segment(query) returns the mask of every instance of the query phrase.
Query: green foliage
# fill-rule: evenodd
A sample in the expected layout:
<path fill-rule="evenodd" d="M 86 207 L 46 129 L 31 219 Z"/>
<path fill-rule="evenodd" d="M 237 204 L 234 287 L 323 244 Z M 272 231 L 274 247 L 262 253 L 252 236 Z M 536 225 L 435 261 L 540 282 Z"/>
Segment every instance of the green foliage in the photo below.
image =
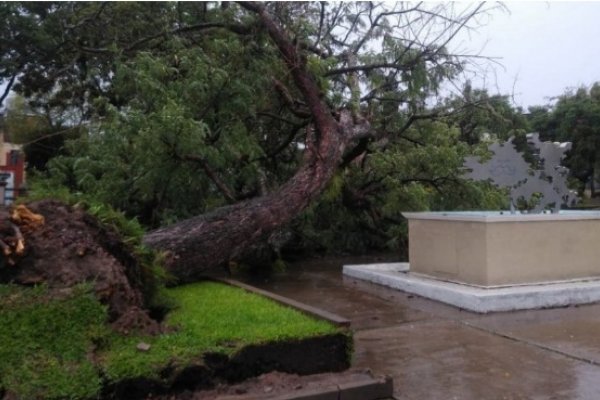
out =
<path fill-rule="evenodd" d="M 598 156 L 600 149 L 600 83 L 596 83 L 589 89 L 581 88 L 574 92 L 570 91 L 559 97 L 558 102 L 552 107 L 535 107 L 530 109 L 531 113 L 532 124 L 539 132 L 543 139 L 555 141 L 571 141 L 573 145 L 565 161 L 565 165 L 570 169 L 570 173 L 579 180 L 581 190 L 588 181 L 594 185 L 600 160 Z"/>
<path fill-rule="evenodd" d="M 274 184 L 288 176 L 275 159 L 264 159 L 271 146 L 267 134 L 280 125 L 256 120 L 256 110 L 269 106 L 272 100 L 262 88 L 270 85 L 269 76 L 280 67 L 277 63 L 268 64 L 252 62 L 251 49 L 243 48 L 236 38 L 211 42 L 201 49 L 182 49 L 174 42 L 173 54 L 161 58 L 142 52 L 135 60 L 119 65 L 114 85 L 116 94 L 131 97 L 127 108 L 118 110 L 103 99 L 97 101 L 107 116 L 84 137 L 68 143 L 66 156 L 56 158 L 49 164 L 49 174 L 53 184 L 67 186 L 71 191 L 87 193 L 99 201 L 125 211 L 129 216 L 136 216 L 146 225 L 157 226 L 202 213 L 225 204 L 228 200 L 215 181 L 230 189 L 232 196 L 245 196 L 256 191 L 263 174 Z M 288 161 L 288 170 L 295 164 Z"/>
<path fill-rule="evenodd" d="M 0 29 L 0 79 L 3 83 L 19 74 L 19 79 L 14 88 L 30 100 L 30 104 L 55 112 L 78 110 L 78 117 L 89 118 L 91 102 L 98 96 L 109 96 L 116 101 L 110 87 L 114 72 L 115 61 L 129 57 L 141 48 L 152 47 L 157 52 L 167 51 L 162 45 L 163 36 L 155 33 L 169 31 L 176 25 L 197 23 L 209 18 L 211 13 L 205 5 L 197 3 L 180 4 L 165 2 L 146 4 L 139 2 L 107 3 L 83 2 L 15 2 L 0 4 L 0 13 L 3 23 Z"/>
<path fill-rule="evenodd" d="M 522 135 L 530 131 L 528 120 L 523 114 L 523 109 L 512 107 L 507 96 L 496 95 L 490 96 L 486 89 L 474 89 L 468 81 L 460 96 L 453 96 L 445 100 L 447 106 L 454 112 L 447 118 L 450 125 L 456 126 L 460 131 L 460 140 L 468 144 L 473 145 L 490 138 L 493 139 L 506 140 L 510 137 Z"/>
<path fill-rule="evenodd" d="M 96 368 L 88 357 L 96 341 L 108 333 L 108 327 L 104 324 L 107 316 L 106 308 L 95 299 L 93 292 L 86 287 L 75 287 L 72 292 L 57 299 L 52 299 L 48 290 L 44 286 L 31 289 L 14 286 L 0 285 L 0 356 L 0 387 L 15 394 L 20 398 L 43 398 L 47 399 L 70 398 L 87 398 L 96 396 L 101 386 L 101 379 Z"/>
<path fill-rule="evenodd" d="M 10 98 L 4 114 L 4 125 L 5 141 L 22 145 L 29 170 L 44 170 L 49 159 L 59 154 L 66 139 L 79 137 L 82 129 L 78 126 L 66 126 L 65 121 L 46 113 L 31 108 L 22 96 L 17 95 Z"/>
<path fill-rule="evenodd" d="M 36 54 L 26 57 L 26 77 L 17 88 L 31 104 L 61 105 L 63 110 L 79 109 L 88 129 L 83 136 L 64 145 L 64 154 L 48 163 L 47 186 L 68 189 L 137 218 L 145 227 L 158 227 L 209 211 L 224 205 L 273 192 L 297 170 L 312 124 L 308 107 L 272 39 L 265 34 L 256 15 L 237 4 L 155 3 L 147 7 L 139 3 L 65 3 L 54 6 L 6 5 L 11 14 L 9 29 L 22 30 L 20 23 L 39 19 L 35 37 L 27 37 L 33 49 L 45 48 L 46 39 L 58 41 L 57 26 L 70 26 L 71 37 L 54 53 L 47 52 L 52 62 L 40 62 Z M 433 110 L 427 105 L 444 80 L 456 76 L 464 66 L 463 60 L 449 53 L 446 45 L 466 14 L 454 13 L 454 7 L 360 2 L 334 3 L 274 3 L 265 3 L 266 10 L 294 42 L 320 90 L 320 96 L 334 115 L 345 107 L 367 118 L 374 131 L 362 161 L 338 172 L 321 200 L 299 218 L 295 229 L 307 241 L 332 250 L 380 248 L 384 246 L 401 246 L 395 230 L 404 230 L 400 210 L 430 209 L 498 205 L 489 188 L 460 181 L 461 157 L 471 151 L 462 142 L 488 128 L 497 128 L 500 136 L 522 128 L 522 121 L 504 96 L 488 96 L 487 92 L 465 88 L 464 99 L 453 99 Z M 60 86 L 47 81 L 54 72 L 60 76 Z M 0 59 L 0 77 L 8 77 L 8 70 L 3 72 Z M 461 110 L 453 119 L 447 112 Z"/>
<path fill-rule="evenodd" d="M 492 210 L 506 208 L 508 199 L 507 194 L 486 183 L 463 180 L 461 176 L 464 157 L 474 151 L 458 139 L 458 130 L 440 122 L 425 121 L 417 124 L 401 137 L 387 144 L 385 148 L 368 155 L 360 164 L 355 164 L 334 178 L 331 184 L 319 201 L 298 218 L 294 227 L 307 248 L 312 248 L 355 253 L 375 249 L 392 249 L 403 253 L 407 251 L 407 225 L 401 213 L 407 211 L 468 210 L 479 209 Z"/>

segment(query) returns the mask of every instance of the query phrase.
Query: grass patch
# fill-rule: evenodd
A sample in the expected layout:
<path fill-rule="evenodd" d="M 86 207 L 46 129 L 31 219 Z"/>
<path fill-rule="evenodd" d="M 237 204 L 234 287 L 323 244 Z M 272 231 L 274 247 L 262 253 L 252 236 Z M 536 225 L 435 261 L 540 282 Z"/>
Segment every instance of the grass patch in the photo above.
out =
<path fill-rule="evenodd" d="M 337 332 L 337 328 L 327 322 L 313 319 L 293 309 L 285 307 L 263 297 L 223 284 L 211 282 L 204 282 L 175 288 L 167 290 L 176 307 L 167 317 L 166 324 L 177 329 L 177 332 L 156 337 L 146 337 L 114 338 L 115 345 L 105 353 L 103 359 L 108 377 L 113 380 L 143 376 L 156 377 L 160 368 L 170 363 L 177 367 L 185 365 L 205 352 L 215 352 L 230 354 L 247 345 L 287 339 L 299 339 Z M 136 345 L 141 340 L 151 345 L 150 351 L 143 353 L 136 350 Z"/>
<path fill-rule="evenodd" d="M 248 345 L 281 340 L 300 339 L 339 332 L 335 326 L 312 318 L 259 296 L 227 285 L 211 282 L 204 282 L 165 290 L 174 308 L 166 317 L 166 324 L 174 328 L 174 332 L 154 337 L 121 336 L 110 330 L 106 324 L 106 308 L 96 300 L 88 287 L 80 287 L 59 299 L 50 299 L 45 287 L 27 288 L 0 284 L 0 387 L 15 394 L 20 398 L 85 398 L 97 396 L 102 386 L 101 373 L 112 383 L 127 378 L 147 377 L 158 378 L 160 370 L 168 366 L 177 368 L 185 366 L 207 352 L 231 354 Z M 151 345 L 150 351 L 141 352 L 135 348 L 142 341 Z"/>
<path fill-rule="evenodd" d="M 93 348 L 93 344 L 99 337 L 108 335 L 108 329 L 105 323 L 107 312 L 87 287 L 78 287 L 71 293 L 59 299 L 50 299 L 46 288 L 40 287 L 32 289 L 9 285 L 0 287 L 0 386 L 16 394 L 20 398 L 85 398 L 93 396 L 100 390 L 101 382 L 97 369 L 88 358 L 88 354 Z"/>

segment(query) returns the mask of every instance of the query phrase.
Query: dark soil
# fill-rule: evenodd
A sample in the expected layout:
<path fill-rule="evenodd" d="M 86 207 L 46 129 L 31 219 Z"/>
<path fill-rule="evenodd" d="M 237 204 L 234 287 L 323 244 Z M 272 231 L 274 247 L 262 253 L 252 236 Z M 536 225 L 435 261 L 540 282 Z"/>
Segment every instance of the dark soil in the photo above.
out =
<path fill-rule="evenodd" d="M 164 400 L 226 400 L 268 399 L 286 394 L 296 394 L 300 396 L 303 392 L 310 391 L 326 390 L 345 383 L 356 383 L 373 377 L 370 371 L 351 370 L 341 373 L 326 373 L 302 376 L 280 372 L 270 372 L 234 385 L 228 385 L 222 384 L 211 390 L 186 391 L 175 395 L 174 394 L 148 397 L 147 399 Z"/>
<path fill-rule="evenodd" d="M 151 318 L 145 308 L 141 289 L 140 268 L 130 248 L 124 244 L 117 233 L 108 229 L 82 209 L 74 208 L 54 200 L 44 200 L 26 205 L 31 211 L 44 217 L 44 223 L 32 228 L 12 219 L 14 223 L 21 226 L 25 244 L 25 252 L 14 264 L 5 262 L 0 266 L 0 283 L 12 283 L 30 285 L 45 283 L 51 289 L 63 290 L 82 283 L 91 283 L 97 296 L 108 308 L 110 321 L 116 330 L 126 334 L 135 330 L 154 335 L 160 331 L 160 324 Z M 8 212 L 0 213 L 0 218 Z"/>
<path fill-rule="evenodd" d="M 222 354 L 205 353 L 196 365 L 192 364 L 181 370 L 164 370 L 160 380 L 140 379 L 125 380 L 106 388 L 104 397 L 121 400 L 145 399 L 153 395 L 169 396 L 185 396 L 195 390 L 204 390 L 218 387 L 222 389 L 230 384 L 273 371 L 305 375 L 346 370 L 350 365 L 352 337 L 346 334 L 339 333 L 301 340 L 291 340 L 247 346 L 230 357 Z"/>

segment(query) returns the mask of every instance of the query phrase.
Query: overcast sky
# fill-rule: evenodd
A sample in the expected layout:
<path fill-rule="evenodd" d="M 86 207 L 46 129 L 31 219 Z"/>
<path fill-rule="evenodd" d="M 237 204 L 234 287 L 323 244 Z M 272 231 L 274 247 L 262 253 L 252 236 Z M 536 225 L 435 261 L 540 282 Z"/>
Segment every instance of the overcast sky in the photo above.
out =
<path fill-rule="evenodd" d="M 477 31 L 466 34 L 455 45 L 477 51 L 483 47 L 481 55 L 501 57 L 499 61 L 505 68 L 497 66 L 486 75 L 485 84 L 491 93 L 514 94 L 515 105 L 521 106 L 540 105 L 550 103 L 549 97 L 560 95 L 569 87 L 589 86 L 600 79 L 600 2 L 573 2 L 506 2 L 507 12 L 494 12 Z"/>

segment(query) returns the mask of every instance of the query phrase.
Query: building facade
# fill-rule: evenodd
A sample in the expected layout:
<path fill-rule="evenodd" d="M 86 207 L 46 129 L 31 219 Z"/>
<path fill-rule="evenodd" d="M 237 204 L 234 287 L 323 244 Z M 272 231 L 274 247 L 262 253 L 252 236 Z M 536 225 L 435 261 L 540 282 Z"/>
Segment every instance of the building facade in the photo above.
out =
<path fill-rule="evenodd" d="M 4 133 L 0 131 L 0 204 L 10 204 L 18 197 L 25 193 L 25 184 L 26 180 L 25 171 L 25 157 L 21 145 L 10 143 L 5 141 Z"/>

